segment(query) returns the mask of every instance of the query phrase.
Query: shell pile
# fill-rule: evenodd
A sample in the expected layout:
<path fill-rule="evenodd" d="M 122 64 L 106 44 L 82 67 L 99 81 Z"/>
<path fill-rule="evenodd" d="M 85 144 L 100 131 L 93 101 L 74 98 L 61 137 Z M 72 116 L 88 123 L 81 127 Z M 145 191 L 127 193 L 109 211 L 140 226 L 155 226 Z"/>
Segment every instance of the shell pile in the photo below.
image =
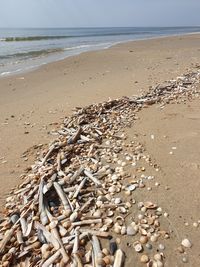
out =
<path fill-rule="evenodd" d="M 170 102 L 178 102 L 199 95 L 197 88 L 200 76 L 200 72 L 198 70 L 152 89 L 148 93 L 138 97 L 124 97 L 120 99 L 112 100 L 99 104 L 94 104 L 84 108 L 77 108 L 72 116 L 66 119 L 56 133 L 56 139 L 40 155 L 29 173 L 25 176 L 22 184 L 12 191 L 6 201 L 4 217 L 0 225 L 0 266 L 79 266 L 91 267 L 110 266 L 118 267 L 123 266 L 125 259 L 125 254 L 120 247 L 120 241 L 124 236 L 135 237 L 134 241 L 130 245 L 135 253 L 139 253 L 151 248 L 152 244 L 160 239 L 166 239 L 170 237 L 169 233 L 161 228 L 160 217 L 163 216 L 161 208 L 150 201 L 135 203 L 133 196 L 137 190 L 141 190 L 145 185 L 145 177 L 137 178 L 131 171 L 141 159 L 154 168 L 158 168 L 146 154 L 143 146 L 134 140 L 126 142 L 125 128 L 131 126 L 137 118 L 138 111 L 144 107 L 156 103 L 162 106 Z M 164 266 L 164 253 L 160 252 L 151 257 L 145 254 L 141 254 L 141 261 L 148 266 Z M 138 172 L 142 173 L 143 169 L 137 168 Z M 164 249 L 164 245 L 160 244 L 160 250 Z"/>

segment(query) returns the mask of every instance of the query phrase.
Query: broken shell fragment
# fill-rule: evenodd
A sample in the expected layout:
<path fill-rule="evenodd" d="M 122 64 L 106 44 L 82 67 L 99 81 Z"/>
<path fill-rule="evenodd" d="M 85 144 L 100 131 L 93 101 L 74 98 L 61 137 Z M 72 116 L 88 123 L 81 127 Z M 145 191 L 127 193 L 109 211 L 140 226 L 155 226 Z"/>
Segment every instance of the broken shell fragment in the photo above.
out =
<path fill-rule="evenodd" d="M 135 242 L 133 245 L 134 248 L 137 253 L 138 251 L 138 253 L 142 251 L 143 249 L 142 245 L 138 242 Z"/>

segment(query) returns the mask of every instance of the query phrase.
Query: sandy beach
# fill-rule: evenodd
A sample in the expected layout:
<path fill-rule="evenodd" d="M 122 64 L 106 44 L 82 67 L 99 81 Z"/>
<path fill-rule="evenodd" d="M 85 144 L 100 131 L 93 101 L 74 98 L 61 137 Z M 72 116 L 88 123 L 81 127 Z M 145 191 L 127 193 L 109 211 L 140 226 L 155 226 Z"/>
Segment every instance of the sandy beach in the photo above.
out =
<path fill-rule="evenodd" d="M 60 125 L 64 118 L 72 113 L 73 108 L 86 106 L 90 104 L 127 96 L 139 95 L 143 92 L 147 92 L 150 88 L 169 80 L 175 79 L 185 73 L 191 72 L 199 67 L 200 57 L 200 34 L 169 37 L 147 40 L 135 41 L 117 45 L 105 50 L 85 53 L 46 65 L 31 72 L 0 79 L 0 148 L 0 203 L 2 208 L 10 190 L 21 183 L 20 175 L 26 172 L 33 163 L 42 146 L 55 139 L 53 132 Z M 129 140 L 135 138 L 144 145 L 146 150 L 160 168 L 160 172 L 153 171 L 147 166 L 144 173 L 155 175 L 157 184 L 155 187 L 155 181 L 147 182 L 146 188 L 135 195 L 136 201 L 152 201 L 158 203 L 169 215 L 167 223 L 173 237 L 166 241 L 168 245 L 165 251 L 166 267 L 186 266 L 199 267 L 200 259 L 198 248 L 199 228 L 194 226 L 200 220 L 199 211 L 199 153 L 200 149 L 199 132 L 200 107 L 199 99 L 191 99 L 175 104 L 166 105 L 164 109 L 160 109 L 157 104 L 142 110 L 138 113 L 138 118 L 133 127 L 125 130 Z M 123 242 L 122 246 L 127 255 L 125 267 L 133 266 L 132 261 L 136 262 L 136 266 L 144 266 L 140 261 L 140 255 L 132 255 L 132 250 Z M 189 238 L 194 246 L 185 254 L 186 264 L 182 262 L 183 255 L 176 250 L 182 239 Z"/>

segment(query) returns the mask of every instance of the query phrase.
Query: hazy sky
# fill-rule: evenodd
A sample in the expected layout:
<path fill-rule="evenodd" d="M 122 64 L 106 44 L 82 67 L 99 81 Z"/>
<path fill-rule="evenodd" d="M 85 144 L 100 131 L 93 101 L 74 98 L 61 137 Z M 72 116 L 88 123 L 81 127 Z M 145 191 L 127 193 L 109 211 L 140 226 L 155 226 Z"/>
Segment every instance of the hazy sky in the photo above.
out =
<path fill-rule="evenodd" d="M 98 26 L 175 26 L 200 25 L 200 0 L 0 0 L 0 27 L 82 27 L 89 26 L 93 27 Z"/>

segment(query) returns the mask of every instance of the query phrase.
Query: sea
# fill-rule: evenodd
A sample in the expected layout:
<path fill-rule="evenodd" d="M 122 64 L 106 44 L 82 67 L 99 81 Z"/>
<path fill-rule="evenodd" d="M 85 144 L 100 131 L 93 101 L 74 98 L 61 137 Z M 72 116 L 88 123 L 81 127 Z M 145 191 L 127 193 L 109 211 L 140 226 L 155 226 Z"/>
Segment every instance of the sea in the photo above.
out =
<path fill-rule="evenodd" d="M 106 49 L 116 44 L 129 41 L 153 38 L 158 37 L 195 33 L 200 32 L 200 27 L 122 27 L 108 28 L 18 28 L 10 29 L 0 28 L 0 76 L 6 76 L 22 72 L 26 72 L 48 63 L 56 61 L 88 51 Z"/>

